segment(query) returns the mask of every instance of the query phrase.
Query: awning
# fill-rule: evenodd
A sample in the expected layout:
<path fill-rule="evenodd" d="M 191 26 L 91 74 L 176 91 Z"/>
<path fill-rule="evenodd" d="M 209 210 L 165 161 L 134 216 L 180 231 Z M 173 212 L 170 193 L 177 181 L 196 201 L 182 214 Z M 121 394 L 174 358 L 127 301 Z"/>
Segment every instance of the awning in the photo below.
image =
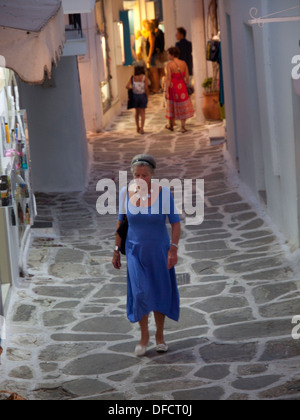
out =
<path fill-rule="evenodd" d="M 51 75 L 52 64 L 56 65 L 59 59 L 62 54 L 65 41 L 65 27 L 63 10 L 60 0 L 0 0 L 0 54 L 2 57 L 1 63 L 5 59 L 6 67 L 15 71 L 23 82 L 35 84 L 42 83 L 45 77 L 45 71 L 50 79 Z"/>

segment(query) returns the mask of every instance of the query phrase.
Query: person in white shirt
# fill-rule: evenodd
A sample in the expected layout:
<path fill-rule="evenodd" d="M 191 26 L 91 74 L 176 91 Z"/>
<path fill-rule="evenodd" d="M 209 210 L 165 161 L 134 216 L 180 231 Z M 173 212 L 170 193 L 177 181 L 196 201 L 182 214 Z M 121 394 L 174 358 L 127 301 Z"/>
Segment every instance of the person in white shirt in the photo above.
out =
<path fill-rule="evenodd" d="M 133 92 L 133 101 L 134 107 L 136 111 L 135 115 L 135 119 L 137 128 L 137 132 L 144 135 L 144 128 L 146 117 L 146 110 L 148 103 L 149 90 L 148 85 L 148 79 L 145 73 L 145 68 L 143 64 L 138 64 L 135 68 L 134 72 L 134 76 L 131 77 L 126 86 L 126 89 L 130 89 L 132 86 Z"/>

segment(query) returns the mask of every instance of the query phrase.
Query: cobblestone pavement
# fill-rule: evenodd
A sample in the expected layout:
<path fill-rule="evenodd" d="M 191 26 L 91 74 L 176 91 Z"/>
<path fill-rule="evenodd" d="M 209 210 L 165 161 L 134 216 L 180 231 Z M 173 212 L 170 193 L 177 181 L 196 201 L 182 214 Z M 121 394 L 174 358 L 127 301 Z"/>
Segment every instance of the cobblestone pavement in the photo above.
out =
<path fill-rule="evenodd" d="M 292 339 L 292 317 L 300 314 L 299 286 L 300 280 L 297 258 L 290 253 L 282 240 L 228 179 L 228 171 L 223 146 L 210 146 L 207 129 L 192 119 L 187 127 L 191 130 L 183 135 L 178 130 L 171 133 L 164 129 L 165 121 L 160 96 L 151 97 L 145 136 L 136 135 L 132 112 L 127 111 L 117 118 L 106 132 L 89 136 L 91 159 L 90 181 L 86 193 L 80 194 L 38 195 L 39 220 L 54 221 L 53 229 L 34 231 L 28 262 L 28 273 L 20 288 L 14 290 L 7 319 L 8 334 L 0 369 L 0 388 L 14 391 L 31 400 L 60 399 L 136 400 L 267 399 L 300 399 L 300 341 Z M 166 355 L 158 355 L 154 348 L 154 319 L 150 321 L 152 340 L 146 358 L 136 358 L 133 353 L 139 337 L 138 326 L 129 323 L 126 317 L 126 264 L 124 260 L 121 272 L 114 271 L 111 263 L 116 215 L 99 216 L 96 211 L 96 201 L 100 194 L 96 189 L 97 180 L 104 178 L 117 179 L 119 170 L 127 170 L 133 155 L 141 152 L 153 153 L 158 162 L 157 178 L 205 179 L 205 222 L 200 226 L 185 226 L 184 222 L 177 269 L 181 298 L 181 318 L 179 323 L 167 322 L 166 337 L 170 350 Z"/>

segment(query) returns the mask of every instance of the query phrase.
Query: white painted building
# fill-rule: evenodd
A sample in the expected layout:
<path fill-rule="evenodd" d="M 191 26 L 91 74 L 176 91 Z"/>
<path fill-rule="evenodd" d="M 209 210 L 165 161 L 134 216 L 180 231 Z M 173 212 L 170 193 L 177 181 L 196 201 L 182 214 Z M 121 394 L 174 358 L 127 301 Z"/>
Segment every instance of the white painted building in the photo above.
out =
<path fill-rule="evenodd" d="M 5 311 L 11 289 L 18 284 L 19 275 L 25 273 L 27 249 L 30 242 L 31 229 L 36 215 L 36 208 L 34 195 L 31 188 L 31 175 L 30 152 L 26 111 L 20 107 L 19 93 L 16 76 L 25 82 L 31 84 L 40 84 L 44 79 L 46 74 L 50 77 L 52 69 L 52 64 L 58 62 L 65 42 L 64 29 L 64 16 L 60 1 L 52 0 L 45 3 L 41 0 L 30 1 L 25 4 L 23 0 L 14 0 L 10 2 L 0 0 L 0 152 L 0 175 L 1 179 L 0 210 L 0 319 Z M 40 130 L 40 139 L 45 131 Z M 0 342 L 1 340 L 1 324 L 0 326 Z"/>
<path fill-rule="evenodd" d="M 300 187 L 300 102 L 298 82 L 293 79 L 292 72 L 299 75 L 296 56 L 300 54 L 299 44 L 300 36 L 300 0 L 224 0 L 219 0 L 220 12 L 225 90 L 226 114 L 228 139 L 228 149 L 232 158 L 240 172 L 241 179 L 262 202 L 271 218 L 287 238 L 292 247 L 300 247 L 299 227 L 300 209 L 299 203 Z M 258 22 L 254 20 L 261 17 L 266 20 Z"/>
<path fill-rule="evenodd" d="M 53 68 L 51 80 L 46 79 L 43 84 L 33 86 L 19 82 L 19 88 L 22 107 L 28 109 L 28 121 L 30 129 L 30 141 L 32 165 L 32 179 L 34 191 L 48 193 L 52 192 L 81 191 L 86 187 L 88 168 L 88 149 L 82 103 L 81 89 L 78 69 L 77 56 L 86 54 L 86 39 L 82 30 L 78 16 L 82 13 L 87 14 L 94 10 L 95 0 L 63 0 L 62 4 L 64 12 L 66 31 L 66 41 L 63 54 L 57 66 Z"/>

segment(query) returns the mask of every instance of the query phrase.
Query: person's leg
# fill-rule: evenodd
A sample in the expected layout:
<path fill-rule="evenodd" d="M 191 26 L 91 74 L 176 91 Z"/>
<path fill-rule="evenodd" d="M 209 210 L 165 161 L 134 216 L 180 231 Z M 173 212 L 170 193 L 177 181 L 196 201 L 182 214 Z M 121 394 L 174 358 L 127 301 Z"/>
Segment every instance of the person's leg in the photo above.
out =
<path fill-rule="evenodd" d="M 152 86 L 151 85 L 153 94 L 154 93 L 158 93 L 159 91 L 159 85 L 160 83 L 158 69 L 155 67 L 150 67 L 151 78 Z"/>
<path fill-rule="evenodd" d="M 181 120 L 181 132 L 184 133 L 187 131 L 185 127 L 186 121 L 187 120 Z"/>
<path fill-rule="evenodd" d="M 138 108 L 136 108 L 135 118 L 137 130 L 137 132 L 140 132 L 139 120 L 140 114 L 140 109 Z"/>
<path fill-rule="evenodd" d="M 175 119 L 170 119 L 169 121 L 169 125 L 168 123 L 165 128 L 169 129 L 169 130 L 173 131 L 175 124 Z"/>
<path fill-rule="evenodd" d="M 156 325 L 156 341 L 157 345 L 164 344 L 165 344 L 164 337 L 164 331 L 165 319 L 165 315 L 162 314 L 158 312 L 154 312 L 155 321 Z"/>
<path fill-rule="evenodd" d="M 142 346 L 146 347 L 149 341 L 149 333 L 148 322 L 149 316 L 147 315 L 145 316 L 144 316 L 140 322 L 139 321 L 141 332 L 141 339 L 139 343 Z"/>
<path fill-rule="evenodd" d="M 144 134 L 144 128 L 146 116 L 146 109 L 142 108 L 141 108 L 140 112 L 141 118 L 141 124 L 140 133 L 143 134 Z"/>

